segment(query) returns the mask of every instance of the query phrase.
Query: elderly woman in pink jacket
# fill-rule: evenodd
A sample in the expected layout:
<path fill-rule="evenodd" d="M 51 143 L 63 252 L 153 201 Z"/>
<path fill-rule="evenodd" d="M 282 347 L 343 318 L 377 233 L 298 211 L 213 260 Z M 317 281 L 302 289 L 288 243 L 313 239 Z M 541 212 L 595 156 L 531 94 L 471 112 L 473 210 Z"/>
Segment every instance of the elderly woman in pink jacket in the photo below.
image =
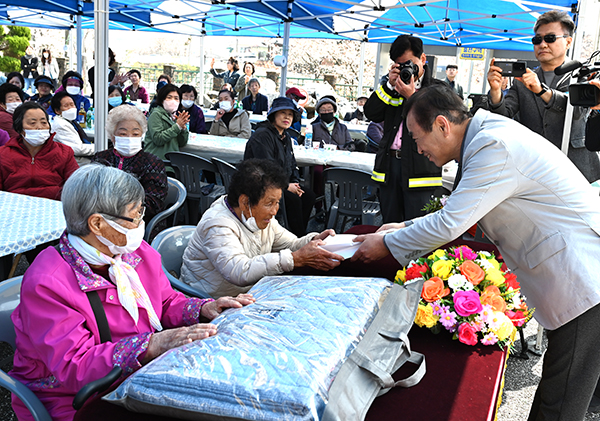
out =
<path fill-rule="evenodd" d="M 217 334 L 215 325 L 199 322 L 212 320 L 226 308 L 247 305 L 254 301 L 250 295 L 241 295 L 236 298 L 224 297 L 217 300 L 188 298 L 172 289 L 162 270 L 160 255 L 142 240 L 144 233 L 144 189 L 134 177 L 115 168 L 96 165 L 89 165 L 76 171 L 64 185 L 62 199 L 67 228 L 56 248 L 50 247 L 39 254 L 24 276 L 21 292 L 21 302 L 12 316 L 15 327 L 17 347 L 11 374 L 30 388 L 47 408 L 53 420 L 72 420 L 75 412 L 72 406 L 73 397 L 81 387 L 108 374 L 114 366 L 120 366 L 126 376 L 169 349 Z M 32 419 L 22 402 L 13 396 L 13 407 L 20 420 Z M 94 298 L 101 302 L 100 311 L 106 315 L 108 327 L 96 318 L 92 309 Z"/>

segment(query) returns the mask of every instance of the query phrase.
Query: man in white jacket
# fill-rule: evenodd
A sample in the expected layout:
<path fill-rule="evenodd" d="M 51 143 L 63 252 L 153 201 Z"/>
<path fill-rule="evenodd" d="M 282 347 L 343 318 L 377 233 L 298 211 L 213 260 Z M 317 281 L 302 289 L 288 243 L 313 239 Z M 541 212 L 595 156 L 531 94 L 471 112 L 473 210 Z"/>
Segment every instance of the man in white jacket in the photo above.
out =
<path fill-rule="evenodd" d="M 78 111 L 72 98 L 67 92 L 61 91 L 52 98 L 51 105 L 56 115 L 53 120 L 51 126 L 51 132 L 55 133 L 54 141 L 65 144 L 73 149 L 76 160 L 80 165 L 86 163 L 90 163 L 90 157 L 94 155 L 95 151 L 95 145 L 88 140 L 85 133 L 76 120 Z"/>
<path fill-rule="evenodd" d="M 544 358 L 542 375 L 528 420 L 583 420 L 600 375 L 600 354 L 597 347 L 600 334 L 600 259 L 600 199 L 579 170 L 558 148 L 548 147 L 547 140 L 515 121 L 480 110 L 472 117 L 449 86 L 425 87 L 406 102 L 407 125 L 420 153 L 440 166 L 455 158 L 459 163 L 456 186 L 443 209 L 420 218 L 382 227 L 392 231 L 362 236 L 363 243 L 353 257 L 367 262 L 377 260 L 391 253 L 402 266 L 460 236 L 476 222 L 498 248 L 507 264 L 518 276 L 529 306 L 536 309 L 534 317 L 547 329 L 548 345 Z"/>

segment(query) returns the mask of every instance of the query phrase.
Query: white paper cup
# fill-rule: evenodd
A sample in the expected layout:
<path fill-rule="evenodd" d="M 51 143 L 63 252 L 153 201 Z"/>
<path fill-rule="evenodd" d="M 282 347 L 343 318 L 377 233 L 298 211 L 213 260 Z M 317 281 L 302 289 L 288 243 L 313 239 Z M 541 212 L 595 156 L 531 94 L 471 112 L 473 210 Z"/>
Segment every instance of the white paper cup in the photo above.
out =
<path fill-rule="evenodd" d="M 313 149 L 319 149 L 320 147 L 320 142 L 318 141 L 314 142 L 316 141 L 313 141 Z"/>

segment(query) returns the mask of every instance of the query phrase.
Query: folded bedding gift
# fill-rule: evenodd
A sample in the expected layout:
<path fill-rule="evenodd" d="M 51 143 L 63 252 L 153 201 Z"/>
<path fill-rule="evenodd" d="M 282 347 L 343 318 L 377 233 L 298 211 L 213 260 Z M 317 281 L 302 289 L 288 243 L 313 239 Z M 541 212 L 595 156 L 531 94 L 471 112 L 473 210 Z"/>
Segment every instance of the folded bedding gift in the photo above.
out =
<path fill-rule="evenodd" d="M 134 411 L 188 419 L 251 420 L 319 420 L 328 401 L 328 390 L 342 364 L 357 346 L 376 315 L 391 285 L 390 281 L 380 278 L 318 277 L 311 276 L 273 276 L 264 278 L 250 290 L 257 302 L 241 309 L 230 309 L 213 321 L 219 331 L 216 336 L 171 350 L 133 374 L 104 399 Z"/>

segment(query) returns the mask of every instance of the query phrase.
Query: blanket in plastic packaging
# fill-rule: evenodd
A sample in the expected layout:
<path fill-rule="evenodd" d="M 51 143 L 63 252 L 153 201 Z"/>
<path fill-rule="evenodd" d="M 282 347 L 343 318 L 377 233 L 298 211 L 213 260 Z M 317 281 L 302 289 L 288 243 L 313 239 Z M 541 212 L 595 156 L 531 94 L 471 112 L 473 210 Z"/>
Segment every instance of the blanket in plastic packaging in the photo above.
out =
<path fill-rule="evenodd" d="M 310 276 L 272 276 L 263 278 L 250 291 L 256 299 L 256 303 L 239 309 L 230 309 L 211 322 L 217 325 L 218 333 L 213 337 L 171 350 L 134 373 L 104 399 L 123 406 L 133 411 L 178 417 L 183 419 L 304 420 L 319 420 L 328 401 L 328 390 L 342 364 L 356 347 L 376 315 L 391 284 L 388 280 L 380 278 L 318 277 Z"/>

